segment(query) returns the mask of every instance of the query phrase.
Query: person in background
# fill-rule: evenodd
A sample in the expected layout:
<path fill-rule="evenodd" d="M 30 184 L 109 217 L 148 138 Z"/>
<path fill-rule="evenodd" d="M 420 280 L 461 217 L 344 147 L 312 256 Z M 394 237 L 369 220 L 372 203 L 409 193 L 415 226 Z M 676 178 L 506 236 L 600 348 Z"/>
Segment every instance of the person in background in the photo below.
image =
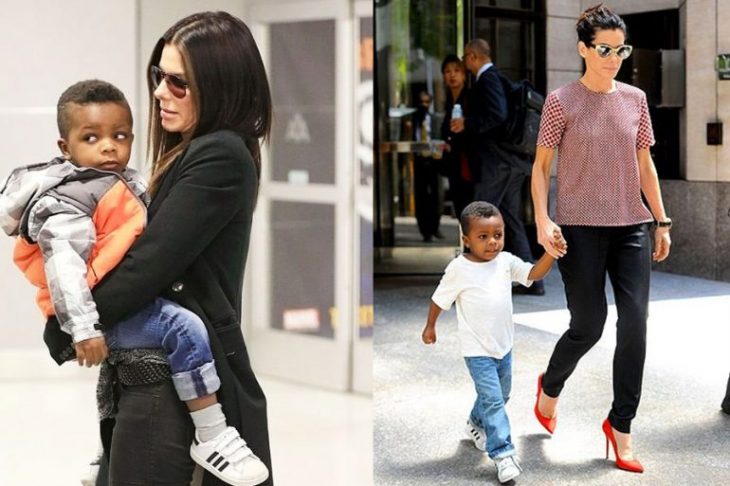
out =
<path fill-rule="evenodd" d="M 424 242 L 431 242 L 435 238 L 443 238 L 439 228 L 441 215 L 443 211 L 443 190 L 441 176 L 438 169 L 442 160 L 434 159 L 434 153 L 430 148 L 414 155 L 414 180 L 415 214 L 418 227 Z M 414 116 L 414 136 L 416 141 L 423 142 L 432 142 L 432 117 L 430 111 L 432 99 L 431 95 L 424 90 L 418 93 L 418 101 L 417 110 Z"/>
<path fill-rule="evenodd" d="M 442 125 L 441 133 L 446 145 L 443 151 L 442 172 L 449 180 L 449 194 L 454 207 L 455 214 L 458 219 L 463 210 L 473 199 L 474 184 L 467 154 L 468 146 L 466 132 L 455 133 L 451 131 L 450 125 L 455 106 L 461 107 L 462 115 L 468 110 L 469 89 L 465 86 L 466 78 L 466 72 L 463 62 L 454 54 L 449 54 L 443 60 L 441 69 L 446 89 L 446 98 L 445 115 Z"/>
<path fill-rule="evenodd" d="M 526 261 L 534 261 L 522 218 L 522 188 L 526 177 L 529 172 L 529 161 L 499 145 L 504 136 L 502 129 L 508 117 L 507 97 L 500 74 L 492 62 L 490 45 L 484 39 L 475 39 L 466 43 L 464 51 L 464 64 L 474 77 L 475 81 L 471 91 L 471 102 L 464 118 L 451 120 L 450 125 L 451 131 L 455 133 L 466 132 L 470 140 L 470 156 L 473 160 L 471 167 L 475 169 L 474 180 L 474 199 L 487 201 L 498 207 L 504 219 L 506 232 L 505 245 L 508 251 Z M 537 295 L 544 295 L 544 284 L 538 280 L 529 289 L 523 286 L 514 287 L 516 292 Z"/>

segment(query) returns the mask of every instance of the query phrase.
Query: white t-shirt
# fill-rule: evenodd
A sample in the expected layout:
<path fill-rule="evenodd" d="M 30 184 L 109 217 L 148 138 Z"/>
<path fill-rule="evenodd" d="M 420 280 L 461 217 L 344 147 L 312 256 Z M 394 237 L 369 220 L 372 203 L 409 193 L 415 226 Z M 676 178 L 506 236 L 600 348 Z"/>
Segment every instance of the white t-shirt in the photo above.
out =
<path fill-rule="evenodd" d="M 533 266 L 508 252 L 502 252 L 489 262 L 473 262 L 461 255 L 450 262 L 437 288 L 432 297 L 432 301 L 442 309 L 447 310 L 456 302 L 458 325 L 458 331 L 463 356 L 485 356 L 501 359 L 512 349 L 514 333 L 512 314 L 513 309 L 511 292 L 512 282 L 518 282 L 528 287 L 533 283 L 527 278 Z"/>

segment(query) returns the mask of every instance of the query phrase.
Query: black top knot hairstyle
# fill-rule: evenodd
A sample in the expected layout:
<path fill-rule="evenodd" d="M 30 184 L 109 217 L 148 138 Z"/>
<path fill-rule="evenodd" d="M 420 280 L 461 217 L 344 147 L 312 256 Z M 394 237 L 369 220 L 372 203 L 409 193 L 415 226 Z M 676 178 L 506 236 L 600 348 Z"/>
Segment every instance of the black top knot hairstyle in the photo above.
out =
<path fill-rule="evenodd" d="M 598 30 L 622 30 L 626 36 L 628 35 L 626 26 L 622 18 L 618 15 L 614 13 L 607 7 L 601 3 L 585 10 L 581 15 L 576 24 L 576 28 L 579 41 L 581 41 L 587 46 L 593 45 L 593 41 Z"/>

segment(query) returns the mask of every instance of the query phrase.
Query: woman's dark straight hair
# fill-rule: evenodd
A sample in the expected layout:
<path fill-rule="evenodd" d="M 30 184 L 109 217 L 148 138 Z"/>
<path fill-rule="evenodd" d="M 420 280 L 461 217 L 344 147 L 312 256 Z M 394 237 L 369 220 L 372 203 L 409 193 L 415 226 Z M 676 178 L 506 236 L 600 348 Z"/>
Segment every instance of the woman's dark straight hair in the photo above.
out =
<path fill-rule="evenodd" d="M 150 191 L 154 194 L 158 187 L 161 179 L 177 156 L 181 154 L 193 139 L 201 135 L 225 129 L 235 131 L 243 137 L 255 163 L 259 178 L 261 160 L 259 140 L 267 140 L 271 131 L 272 105 L 270 90 L 263 62 L 252 34 L 243 21 L 225 12 L 204 12 L 191 15 L 177 22 L 160 38 L 152 52 L 148 67 L 157 66 L 165 45 L 174 45 L 180 52 L 184 60 L 187 80 L 196 111 L 196 121 L 189 137 L 184 137 L 178 133 L 168 133 L 161 126 L 159 101 L 154 97 L 152 80 L 148 78 L 150 105 L 148 152 L 153 161 Z"/>

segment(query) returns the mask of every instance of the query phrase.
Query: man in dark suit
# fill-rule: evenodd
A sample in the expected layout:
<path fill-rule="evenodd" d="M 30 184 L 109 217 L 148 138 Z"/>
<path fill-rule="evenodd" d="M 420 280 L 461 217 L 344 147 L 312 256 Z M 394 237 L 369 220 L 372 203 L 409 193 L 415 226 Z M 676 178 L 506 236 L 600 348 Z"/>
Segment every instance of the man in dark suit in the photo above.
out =
<path fill-rule="evenodd" d="M 502 128 L 508 116 L 508 105 L 503 80 L 491 60 L 491 51 L 488 43 L 482 39 L 475 39 L 466 43 L 464 51 L 464 65 L 474 76 L 475 82 L 473 86 L 469 113 L 464 118 L 451 120 L 451 130 L 455 133 L 466 131 L 470 141 L 470 166 L 475 182 L 474 199 L 490 202 L 499 208 L 505 223 L 506 232 L 505 249 L 527 261 L 533 260 L 521 215 L 521 192 L 525 178 L 529 171 L 529 160 L 511 152 L 499 144 L 503 136 Z M 542 281 L 537 281 L 528 289 L 518 288 L 517 292 L 541 295 L 545 293 Z"/>

